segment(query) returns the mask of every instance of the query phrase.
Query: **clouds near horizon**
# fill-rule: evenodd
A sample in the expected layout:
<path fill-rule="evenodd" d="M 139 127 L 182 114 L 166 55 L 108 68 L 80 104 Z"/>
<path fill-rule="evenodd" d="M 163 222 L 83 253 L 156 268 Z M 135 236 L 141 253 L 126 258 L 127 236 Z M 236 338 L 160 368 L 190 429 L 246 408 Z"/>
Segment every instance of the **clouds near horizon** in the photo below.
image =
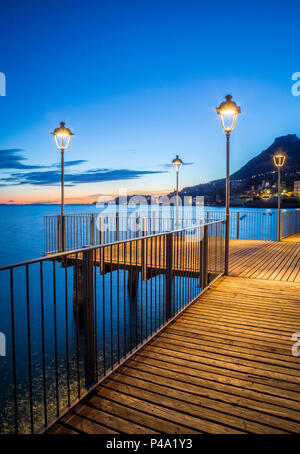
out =
<path fill-rule="evenodd" d="M 25 164 L 24 161 L 27 161 L 27 158 L 20 154 L 23 150 L 24 149 L 2 149 L 4 150 L 0 150 L 0 169 L 27 169 L 25 170 L 36 169 L 40 168 L 43 166 L 31 165 Z"/>
<path fill-rule="evenodd" d="M 4 150 L 0 150 L 0 169 L 5 170 L 23 170 L 23 172 L 13 172 L 6 176 L 3 176 L 0 180 L 1 187 L 27 184 L 37 186 L 56 186 L 60 185 L 61 179 L 60 165 L 56 164 L 48 166 L 29 165 L 23 162 L 27 160 L 21 153 L 23 149 L 8 149 Z M 80 184 L 127 180 L 137 179 L 145 175 L 165 173 L 164 171 L 141 170 L 125 169 L 119 169 L 99 168 L 76 172 L 65 172 L 65 186 L 74 186 Z M 78 166 L 89 161 L 85 160 L 65 161 L 65 167 L 69 167 Z"/>

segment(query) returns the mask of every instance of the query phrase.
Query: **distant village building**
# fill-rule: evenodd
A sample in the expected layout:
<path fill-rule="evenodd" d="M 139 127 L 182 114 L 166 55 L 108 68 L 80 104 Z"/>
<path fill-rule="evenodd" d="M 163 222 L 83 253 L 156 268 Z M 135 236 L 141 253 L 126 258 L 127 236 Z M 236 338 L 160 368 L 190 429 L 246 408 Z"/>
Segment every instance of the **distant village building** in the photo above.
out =
<path fill-rule="evenodd" d="M 300 196 L 300 180 L 296 181 L 294 181 L 294 193 L 296 196 Z"/>

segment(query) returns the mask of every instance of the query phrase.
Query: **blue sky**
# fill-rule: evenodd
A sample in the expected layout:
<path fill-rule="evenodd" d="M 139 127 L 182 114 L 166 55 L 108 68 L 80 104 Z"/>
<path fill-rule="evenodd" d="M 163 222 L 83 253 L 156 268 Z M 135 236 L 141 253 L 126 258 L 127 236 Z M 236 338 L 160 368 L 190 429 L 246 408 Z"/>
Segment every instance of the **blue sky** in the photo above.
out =
<path fill-rule="evenodd" d="M 0 71 L 6 74 L 7 95 L 0 100 L 0 200 L 30 201 L 59 200 L 59 189 L 57 185 L 59 154 L 49 133 L 63 120 L 75 133 L 65 159 L 75 162 L 66 169 L 68 187 L 66 193 L 66 201 L 91 200 L 98 194 L 116 193 L 119 187 L 127 187 L 129 192 L 166 192 L 174 187 L 174 174 L 166 165 L 178 154 L 191 165 L 184 166 L 180 177 L 181 187 L 223 177 L 225 172 L 225 140 L 215 108 L 229 92 L 243 109 L 232 136 L 231 168 L 233 172 L 259 152 L 268 147 L 276 137 L 290 133 L 300 134 L 300 97 L 291 96 L 292 74 L 300 70 L 299 49 L 299 19 L 300 7 L 296 1 L 250 2 L 222 1 L 208 2 L 185 0 L 88 0 L 84 2 L 76 0 L 16 0 L 1 5 Z"/>

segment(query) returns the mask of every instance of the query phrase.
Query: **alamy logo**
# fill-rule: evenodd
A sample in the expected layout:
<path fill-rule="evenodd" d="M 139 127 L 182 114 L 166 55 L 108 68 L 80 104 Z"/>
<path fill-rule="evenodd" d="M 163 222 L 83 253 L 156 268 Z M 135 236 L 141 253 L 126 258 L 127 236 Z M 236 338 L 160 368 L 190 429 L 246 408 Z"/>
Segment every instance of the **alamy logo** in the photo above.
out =
<path fill-rule="evenodd" d="M 0 72 L 0 96 L 6 96 L 6 77 L 4 73 Z"/>
<path fill-rule="evenodd" d="M 292 81 L 296 81 L 295 82 L 292 86 L 291 93 L 292 91 L 292 95 L 296 97 L 300 95 L 300 72 L 294 72 L 292 76 Z"/>
<path fill-rule="evenodd" d="M 296 332 L 292 335 L 291 339 L 295 342 L 292 347 L 292 355 L 296 357 L 299 357 L 300 355 L 300 332 Z"/>
<path fill-rule="evenodd" d="M 4 333 L 0 332 L 0 356 L 6 356 L 6 337 Z"/>

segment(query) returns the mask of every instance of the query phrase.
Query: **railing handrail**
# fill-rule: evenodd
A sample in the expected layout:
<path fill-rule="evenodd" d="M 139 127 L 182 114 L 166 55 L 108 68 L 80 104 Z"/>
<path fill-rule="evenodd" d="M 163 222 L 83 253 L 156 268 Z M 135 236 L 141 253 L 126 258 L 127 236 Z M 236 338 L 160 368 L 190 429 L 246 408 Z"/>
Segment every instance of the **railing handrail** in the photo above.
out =
<path fill-rule="evenodd" d="M 63 216 L 88 216 L 92 215 L 97 216 L 102 214 L 101 210 L 100 212 L 82 213 L 67 213 Z M 255 211 L 251 209 L 247 214 L 251 214 L 253 213 L 260 214 L 267 210 L 272 209 L 276 211 L 272 212 L 265 213 L 267 214 L 277 214 L 277 208 L 261 208 L 261 211 Z M 219 207 L 219 210 L 213 209 L 208 211 L 206 206 L 206 209 L 203 209 L 202 213 L 221 213 L 225 211 L 225 207 Z M 113 217 L 116 213 L 120 216 L 128 217 L 128 213 L 123 213 L 116 210 L 115 212 L 109 213 L 102 215 L 105 217 Z M 163 214 L 159 210 L 157 211 L 151 211 L 151 213 L 141 213 L 138 211 L 132 212 L 131 214 L 137 213 L 142 217 L 148 217 L 148 214 Z M 231 207 L 230 212 L 238 212 L 246 214 L 246 212 L 239 210 L 244 209 L 249 209 L 245 207 Z M 281 208 L 282 213 L 283 212 L 300 211 L 300 208 Z M 58 213 L 56 214 L 50 214 L 42 215 L 45 217 L 56 217 L 62 214 Z M 191 218 L 184 217 L 180 219 L 198 219 L 193 217 Z M 162 215 L 162 219 L 167 219 L 168 217 Z M 171 216 L 169 217 L 173 219 L 175 217 Z M 216 208 L 218 207 L 213 207 Z"/>
<path fill-rule="evenodd" d="M 142 239 L 148 239 L 170 234 L 178 233 L 186 231 L 195 229 L 199 227 L 203 227 L 219 223 L 224 223 L 226 219 L 218 219 L 218 220 L 201 224 L 195 225 L 180 229 L 153 234 L 127 239 L 112 242 L 103 244 L 91 245 L 84 247 L 80 248 L 43 256 L 29 260 L 18 262 L 11 264 L 5 265 L 0 267 L 0 272 L 25 265 L 29 265 L 42 262 L 51 260 L 53 259 L 62 258 L 71 254 L 77 254 L 82 252 L 86 252 L 90 250 L 96 250 L 94 249 L 104 248 L 120 244 L 128 243 L 141 240 Z"/>

